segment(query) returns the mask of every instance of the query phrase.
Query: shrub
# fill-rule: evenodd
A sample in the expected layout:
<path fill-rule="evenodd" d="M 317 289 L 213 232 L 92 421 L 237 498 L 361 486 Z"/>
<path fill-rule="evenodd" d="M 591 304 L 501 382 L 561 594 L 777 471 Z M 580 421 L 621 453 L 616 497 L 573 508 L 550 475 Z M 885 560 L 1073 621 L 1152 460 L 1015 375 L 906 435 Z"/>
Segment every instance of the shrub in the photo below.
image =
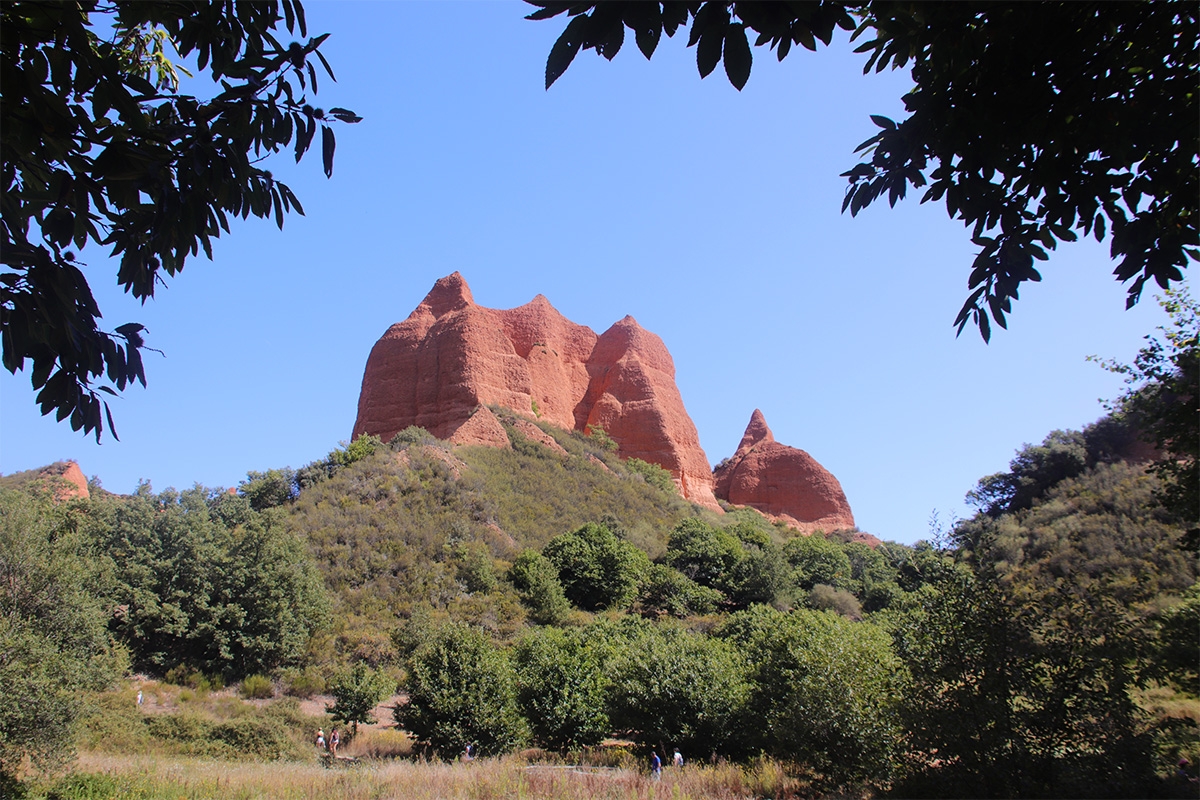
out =
<path fill-rule="evenodd" d="M 253 717 L 242 717 L 214 725 L 211 729 L 212 738 L 225 744 L 236 754 L 241 756 L 275 760 L 289 754 L 292 750 L 292 743 L 283 729 L 266 719 Z"/>
<path fill-rule="evenodd" d="M 292 667 L 281 671 L 281 679 L 284 693 L 294 697 L 309 698 L 316 694 L 323 693 L 326 689 L 326 681 L 320 672 L 311 666 L 301 670 Z"/>
<path fill-rule="evenodd" d="M 676 494 L 677 490 L 670 472 L 657 464 L 653 464 L 637 458 L 631 458 L 625 461 L 625 466 L 633 473 L 642 477 L 646 483 L 668 493 Z"/>
<path fill-rule="evenodd" d="M 810 593 L 808 601 L 811 607 L 818 610 L 830 610 L 855 621 L 862 618 L 862 608 L 857 598 L 849 592 L 822 584 L 817 584 Z"/>
<path fill-rule="evenodd" d="M 396 434 L 389 442 L 389 447 L 394 450 L 401 450 L 413 445 L 422 445 L 435 444 L 438 440 L 423 427 L 415 426 L 410 426 Z"/>
<path fill-rule="evenodd" d="M 258 674 L 246 677 L 241 683 L 239 690 L 240 695 L 245 698 L 267 699 L 274 696 L 274 686 L 271 680 L 265 676 Z"/>
<path fill-rule="evenodd" d="M 599 649 L 588 646 L 586 638 L 577 631 L 565 632 L 560 629 L 548 628 L 529 632 L 518 643 L 514 652 L 518 701 L 538 745 L 561 751 L 599 743 L 608 731 L 604 693 L 606 681 Z"/>
<path fill-rule="evenodd" d="M 507 577 L 516 589 L 522 602 L 529 610 L 529 618 L 537 623 L 551 625 L 560 624 L 571 610 L 558 577 L 558 570 L 546 557 L 532 550 L 526 550 L 519 555 L 508 572 Z"/>

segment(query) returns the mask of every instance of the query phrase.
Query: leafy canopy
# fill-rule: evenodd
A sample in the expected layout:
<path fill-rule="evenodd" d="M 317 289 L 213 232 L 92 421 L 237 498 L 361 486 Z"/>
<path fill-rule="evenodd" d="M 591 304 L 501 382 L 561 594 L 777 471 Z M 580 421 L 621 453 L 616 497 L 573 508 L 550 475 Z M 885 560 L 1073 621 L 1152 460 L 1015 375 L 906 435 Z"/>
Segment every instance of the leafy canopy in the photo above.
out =
<path fill-rule="evenodd" d="M 1110 360 L 1102 363 L 1106 369 L 1126 376 L 1127 389 L 1113 405 L 1115 410 L 1132 419 L 1163 456 L 1152 468 L 1165 482 L 1159 493 L 1163 504 L 1191 527 L 1189 535 L 1194 549 L 1200 536 L 1200 430 L 1200 305 L 1184 290 L 1171 290 L 1160 299 L 1160 305 L 1170 316 L 1170 325 L 1159 328 L 1161 336 L 1148 335 L 1133 364 L 1126 365 Z"/>
<path fill-rule="evenodd" d="M 722 62 L 728 79 L 740 91 L 749 79 L 753 60 L 751 44 L 773 50 L 780 61 L 797 45 L 812 50 L 830 43 L 837 27 L 850 32 L 867 58 L 863 73 L 909 67 L 915 86 L 903 99 L 909 117 L 899 121 L 872 114 L 879 131 L 856 149 L 867 158 L 843 174 L 849 182 L 843 205 L 853 215 L 884 195 L 892 206 L 912 189 L 925 188 L 920 202 L 944 200 L 948 214 L 970 227 L 978 250 L 968 281 L 969 294 L 954 322 L 960 332 L 972 320 L 987 341 L 994 321 L 1003 328 L 1022 284 L 1042 277 L 1034 266 L 1062 241 L 1075 241 L 1079 233 L 1109 240 L 1117 279 L 1130 284 L 1126 306 L 1135 305 L 1148 279 L 1165 288 L 1180 280 L 1189 256 L 1196 260 L 1200 107 L 1195 76 L 1198 66 L 1197 5 L 1186 2 L 1102 4 L 899 3 L 822 1 L 809 3 L 739 2 L 585 3 L 534 1 L 533 21 L 568 14 L 570 21 L 550 51 L 546 68 L 547 88 L 563 74 L 581 49 L 592 49 L 610 61 L 623 46 L 626 27 L 634 32 L 638 48 L 649 60 L 664 33 L 670 37 L 690 23 L 687 46 L 694 47 L 701 78 Z"/>
<path fill-rule="evenodd" d="M 0 694 L 0 790 L 5 786 L 5 775 L 15 775 L 27 758 L 37 767 L 58 766 L 70 759 L 82 709 L 78 696 L 85 690 L 106 689 L 123 671 L 122 653 L 112 642 L 104 627 L 106 609 L 95 588 L 102 583 L 102 575 L 78 531 L 74 513 L 51 503 L 49 496 L 36 497 L 28 493 L 0 487 L 0 684 L 5 688 Z"/>
<path fill-rule="evenodd" d="M 135 381 L 146 383 L 141 351 L 146 348 L 143 326 L 132 321 L 106 331 L 99 326 L 101 312 L 75 253 L 92 243 L 121 258 L 116 281 L 143 303 L 165 279 L 181 271 L 190 255 L 212 256 L 211 240 L 230 230 L 229 217 L 273 218 L 282 229 L 285 212 L 304 212 L 294 193 L 259 165 L 264 157 L 290 147 L 299 162 L 320 128 L 324 172 L 331 177 L 336 140 L 330 122 L 359 122 L 351 110 L 313 108 L 306 95 L 319 86 L 313 56 L 332 80 L 333 72 L 318 49 L 329 34 L 309 38 L 300 2 L 120 2 L 105 4 L 85 0 L 77 3 L 6 2 L 0 9 L 0 73 L 2 80 L 3 241 L 0 245 L 0 309 L 4 367 L 14 374 L 32 362 L 31 381 L 42 410 L 99 439 L 105 425 L 115 434 L 111 414 L 98 393 L 114 395 Z M 212 79 L 211 97 L 180 94 L 177 70 L 165 56 L 166 41 Z M 281 26 L 307 40 L 283 44 L 276 36 Z"/>

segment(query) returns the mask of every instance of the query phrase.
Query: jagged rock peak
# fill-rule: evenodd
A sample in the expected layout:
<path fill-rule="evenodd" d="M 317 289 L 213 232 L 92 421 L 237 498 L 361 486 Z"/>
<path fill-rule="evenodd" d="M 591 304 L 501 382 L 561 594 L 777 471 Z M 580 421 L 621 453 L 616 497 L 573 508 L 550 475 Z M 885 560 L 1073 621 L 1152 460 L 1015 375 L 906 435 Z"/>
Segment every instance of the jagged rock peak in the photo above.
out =
<path fill-rule="evenodd" d="M 674 381 L 674 363 L 663 341 L 627 315 L 598 337 L 590 328 L 566 320 L 542 294 L 517 309 L 498 310 L 476 305 L 464 279 L 458 272 L 437 281 L 425 299 L 405 321 L 392 325 L 373 348 L 366 365 L 353 436 L 368 432 L 387 440 L 411 424 L 423 427 L 439 438 L 452 440 L 480 406 L 496 405 L 563 428 L 581 430 L 600 425 L 618 445 L 621 458 L 636 457 L 670 470 L 683 497 L 718 511 L 719 507 L 712 493 L 712 472 Z M 497 440 L 496 428 L 480 417 L 459 438 Z"/>
<path fill-rule="evenodd" d="M 718 465 L 714 473 L 714 492 L 717 497 L 733 504 L 749 506 L 806 534 L 820 529 L 826 532 L 854 528 L 854 518 L 838 480 L 805 451 L 776 442 L 762 413 L 756 409 L 734 456 Z"/>
<path fill-rule="evenodd" d="M 448 313 L 470 306 L 474 305 L 472 294 L 464 278 L 457 270 L 450 275 L 437 280 L 421 305 L 427 307 L 436 319 Z"/>
<path fill-rule="evenodd" d="M 740 455 L 761 442 L 774 442 L 774 436 L 767 424 L 764 416 L 760 409 L 755 409 L 737 449 L 736 454 Z"/>

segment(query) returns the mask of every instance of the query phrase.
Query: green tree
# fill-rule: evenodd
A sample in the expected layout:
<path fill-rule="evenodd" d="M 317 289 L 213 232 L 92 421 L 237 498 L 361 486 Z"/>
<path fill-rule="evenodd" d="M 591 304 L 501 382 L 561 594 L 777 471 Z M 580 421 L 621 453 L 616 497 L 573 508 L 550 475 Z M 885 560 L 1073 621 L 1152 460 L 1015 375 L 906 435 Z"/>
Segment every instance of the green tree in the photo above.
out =
<path fill-rule="evenodd" d="M 571 609 L 558 578 L 558 570 L 547 558 L 533 550 L 524 550 L 514 561 L 506 576 L 516 589 L 522 602 L 529 611 L 530 618 L 537 623 L 547 625 L 561 624 Z"/>
<path fill-rule="evenodd" d="M 239 484 L 238 493 L 247 499 L 251 507 L 256 511 L 282 506 L 296 496 L 295 471 L 289 468 L 283 469 L 272 469 L 265 472 L 248 472 L 246 480 Z"/>
<path fill-rule="evenodd" d="M 1154 470 L 1164 482 L 1159 498 L 1178 518 L 1191 528 L 1189 534 L 1193 549 L 1200 545 L 1200 391 L 1200 305 L 1184 290 L 1166 292 L 1159 303 L 1170 316 L 1170 327 L 1160 327 L 1161 337 L 1147 336 L 1146 343 L 1130 366 L 1111 361 L 1104 362 L 1106 369 L 1126 376 L 1127 389 L 1114 405 L 1117 412 L 1130 418 L 1148 440 L 1155 444 L 1164 456 L 1154 465 Z"/>
<path fill-rule="evenodd" d="M 116 633 L 130 647 L 135 668 L 161 674 L 178 665 L 235 679 L 294 662 L 303 654 L 310 634 L 327 619 L 328 604 L 317 572 L 301 540 L 289 533 L 272 513 L 254 513 L 247 500 L 198 487 L 179 493 L 169 490 L 154 496 L 144 484 L 132 498 L 113 497 L 93 502 L 88 527 L 99 553 L 111 561 L 115 580 L 112 601 L 120 611 L 111 623 Z"/>
<path fill-rule="evenodd" d="M 103 690 L 120 675 L 124 655 L 105 631 L 105 610 L 97 591 L 103 579 L 76 528 L 74 512 L 52 505 L 48 496 L 36 497 L 15 490 L 0 489 L 0 683 L 4 688 L 0 695 L 0 789 L 6 775 L 12 776 L 27 756 L 38 767 L 57 766 L 69 758 L 83 705 L 79 695 L 86 690 Z"/>
<path fill-rule="evenodd" d="M 743 723 L 748 744 L 776 756 L 808 763 L 835 785 L 849 781 L 888 781 L 896 761 L 900 736 L 899 707 L 907 673 L 892 649 L 890 636 L 881 628 L 866 622 L 852 622 L 833 613 L 801 610 L 785 614 L 761 605 L 733 615 L 718 634 L 742 651 L 751 667 L 749 678 L 751 691 L 746 703 L 749 716 Z"/>
<path fill-rule="evenodd" d="M 967 501 L 991 517 L 1028 508 L 1049 489 L 1064 479 L 1080 475 L 1088 465 L 1088 454 L 1084 435 L 1076 431 L 1054 431 L 1046 437 L 1040 446 L 1024 445 L 1011 462 L 1009 472 L 994 474 L 981 479 L 975 488 L 967 494 Z"/>
<path fill-rule="evenodd" d="M 642 579 L 649 567 L 649 561 L 644 552 L 617 537 L 605 526 L 589 523 L 573 532 L 560 535 L 549 541 L 542 553 L 558 570 L 559 578 L 568 599 L 579 608 L 590 611 L 611 608 L 625 608 L 633 602 Z"/>
<path fill-rule="evenodd" d="M 505 653 L 494 646 L 481 632 L 460 624 L 449 624 L 430 632 L 409 659 L 408 702 L 395 707 L 395 722 L 445 757 L 459 752 L 471 743 L 483 754 L 501 754 L 516 748 L 526 737 L 527 731 L 516 702 L 513 670 Z"/>
<path fill-rule="evenodd" d="M 8 3 L 0 7 L 0 66 L 4 76 L 0 149 L 3 166 L 3 241 L 0 245 L 0 307 L 4 367 L 14 373 L 32 362 L 31 381 L 42 411 L 100 438 L 105 425 L 113 432 L 112 416 L 98 393 L 115 394 L 136 380 L 144 385 L 144 327 L 131 321 L 107 332 L 98 325 L 101 314 L 75 252 L 93 243 L 121 257 L 116 281 L 137 299 L 152 298 L 157 285 L 182 270 L 189 255 L 213 256 L 211 240 L 230 230 L 230 216 L 272 218 L 281 228 L 287 211 L 304 212 L 294 193 L 259 164 L 263 156 L 291 148 L 299 162 L 320 128 L 324 173 L 332 175 L 335 140 L 331 122 L 359 122 L 351 110 L 313 108 L 306 92 L 317 92 L 316 58 L 332 80 L 334 74 L 318 49 L 328 34 L 284 45 L 276 36 L 283 30 L 307 38 L 304 10 L 297 0 L 248 3 L 154 2 Z M 180 93 L 177 73 L 167 56 L 167 44 L 211 78 L 211 97 Z"/>
<path fill-rule="evenodd" d="M 647 462 L 637 458 L 629 458 L 624 462 L 627 469 L 635 474 L 640 475 L 646 483 L 657 488 L 662 491 L 672 495 L 679 493 L 670 472 L 659 465 Z"/>
<path fill-rule="evenodd" d="M 879 131 L 857 148 L 870 158 L 843 174 L 850 181 L 842 207 L 855 214 L 884 195 L 892 206 L 912 189 L 925 189 L 920 202 L 944 200 L 948 214 L 972 228 L 972 242 L 979 247 L 968 281 L 969 295 L 955 321 L 960 332 L 973 319 L 986 341 L 993 321 L 1003 327 L 1022 283 L 1041 280 L 1034 265 L 1061 241 L 1075 241 L 1080 233 L 1110 240 L 1117 279 L 1130 284 L 1127 305 L 1134 305 L 1148 279 L 1165 288 L 1178 280 L 1200 241 L 1195 210 L 1200 139 L 1200 105 L 1195 88 L 1198 8 L 1189 2 L 1104 4 L 1044 3 L 1033 6 L 992 3 L 839 2 L 831 0 L 802 4 L 751 1 L 694 0 L 648 4 L 545 2 L 527 18 L 541 21 L 566 13 L 571 19 L 546 59 L 547 88 L 564 73 L 580 49 L 592 49 L 610 61 L 622 47 L 626 28 L 633 30 L 639 50 L 650 59 L 664 32 L 669 37 L 690 23 L 688 46 L 695 46 L 701 78 L 723 62 L 726 75 L 739 91 L 749 79 L 753 58 L 750 39 L 784 59 L 796 44 L 815 51 L 818 42 L 829 45 L 837 28 L 851 31 L 866 59 L 863 73 L 909 67 L 914 86 L 903 98 L 908 117 L 898 122 L 872 114 Z"/>
<path fill-rule="evenodd" d="M 695 614 L 711 614 L 725 598 L 718 590 L 698 584 L 672 567 L 661 564 L 651 564 L 641 585 L 637 605 L 642 615 L 651 616 L 666 614 L 680 618 Z"/>
<path fill-rule="evenodd" d="M 666 562 L 684 575 L 702 586 L 722 589 L 730 572 L 746 556 L 741 543 L 735 536 L 697 519 L 684 519 L 672 530 L 667 547 Z"/>
<path fill-rule="evenodd" d="M 807 592 L 812 590 L 815 585 L 822 584 L 836 588 L 845 587 L 851 578 L 852 569 L 850 559 L 836 541 L 831 540 L 818 533 L 805 536 L 798 536 L 790 540 L 783 548 L 783 554 L 793 571 L 793 582 L 799 588 Z"/>
<path fill-rule="evenodd" d="M 748 689 L 745 677 L 746 664 L 736 650 L 727 642 L 660 624 L 645 629 L 635 636 L 614 656 L 610 669 L 609 700 L 610 716 L 614 727 L 647 746 L 663 747 L 675 745 L 694 752 L 729 752 L 735 733 L 732 724 L 742 710 Z"/>
<path fill-rule="evenodd" d="M 326 710 L 335 722 L 341 722 L 351 725 L 355 736 L 357 733 L 359 724 L 374 724 L 377 720 L 373 713 L 374 708 L 395 691 L 395 684 L 385 673 L 373 669 L 363 661 L 358 661 L 351 668 L 340 673 L 331 683 L 329 689 L 334 698 L 334 703 L 327 705 Z"/>
<path fill-rule="evenodd" d="M 577 631 L 544 628 L 528 632 L 517 642 L 513 653 L 516 676 L 517 701 L 537 743 L 541 746 L 564 752 L 599 743 L 610 730 L 605 705 L 606 676 L 603 668 L 606 654 L 591 638 Z"/>
<path fill-rule="evenodd" d="M 1161 610 L 1194 585 L 1198 569 L 1192 557 L 1175 545 L 1180 531 L 1154 499 L 1155 480 L 1141 467 L 1124 463 L 1101 464 L 1076 477 L 1060 481 L 1033 507 L 994 518 L 982 513 L 959 524 L 956 539 L 962 543 L 953 577 L 920 596 L 920 610 L 897 628 L 897 644 L 911 666 L 914 682 L 905 705 L 914 773 L 907 790 L 914 793 L 1039 797 L 1086 796 L 1152 796 L 1160 792 L 1152 747 L 1157 727 L 1138 706 L 1134 691 L 1164 677 L 1159 661 Z M 943 767 L 929 768 L 935 752 Z"/>

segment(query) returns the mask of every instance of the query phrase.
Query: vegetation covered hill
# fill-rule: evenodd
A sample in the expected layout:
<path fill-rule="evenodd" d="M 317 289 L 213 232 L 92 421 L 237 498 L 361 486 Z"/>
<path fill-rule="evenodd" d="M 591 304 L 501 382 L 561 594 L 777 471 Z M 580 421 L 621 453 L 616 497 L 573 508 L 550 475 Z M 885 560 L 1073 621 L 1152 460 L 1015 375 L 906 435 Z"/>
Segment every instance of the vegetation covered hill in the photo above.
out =
<path fill-rule="evenodd" d="M 913 548 L 887 542 L 873 549 L 842 532 L 797 536 L 746 510 L 716 516 L 680 500 L 659 468 L 614 458 L 601 433 L 590 438 L 546 428 L 559 448 L 528 440 L 508 424 L 512 449 L 454 448 L 412 428 L 386 444 L 365 436 L 298 470 L 251 473 L 235 492 L 198 488 L 55 502 L 53 487 L 0 488 L 0 682 L 0 765 L 9 776 L 61 759 L 81 729 L 88 747 L 103 747 L 103 690 L 130 669 L 192 688 L 239 682 L 244 695 L 330 693 L 332 722 L 355 729 L 397 687 L 408 697 L 392 714 L 425 756 L 449 757 L 470 745 L 480 755 L 502 755 L 530 745 L 575 755 L 614 735 L 645 752 L 681 746 L 690 758 L 768 759 L 793 781 L 778 790 L 906 796 L 1195 796 L 1192 765 L 1200 758 L 1200 594 L 1191 509 L 1175 480 L 1188 473 L 1186 416 L 1157 430 L 1145 421 L 1177 419 L 1154 408 L 1197 396 L 1176 362 L 1196 352 L 1195 335 L 1177 339 L 1150 392 L 1134 389 L 1108 417 L 1082 431 L 1057 431 L 1018 452 L 1007 471 L 983 478 L 969 497 L 979 512 Z M 134 720 L 130 741 L 150 741 L 183 725 L 235 737 L 261 723 Z M 1128 458 L 1134 431 L 1151 429 L 1165 458 L 1151 464 Z M 308 725 L 302 715 L 280 712 L 280 725 Z M 277 755 L 303 758 L 281 738 Z"/>

